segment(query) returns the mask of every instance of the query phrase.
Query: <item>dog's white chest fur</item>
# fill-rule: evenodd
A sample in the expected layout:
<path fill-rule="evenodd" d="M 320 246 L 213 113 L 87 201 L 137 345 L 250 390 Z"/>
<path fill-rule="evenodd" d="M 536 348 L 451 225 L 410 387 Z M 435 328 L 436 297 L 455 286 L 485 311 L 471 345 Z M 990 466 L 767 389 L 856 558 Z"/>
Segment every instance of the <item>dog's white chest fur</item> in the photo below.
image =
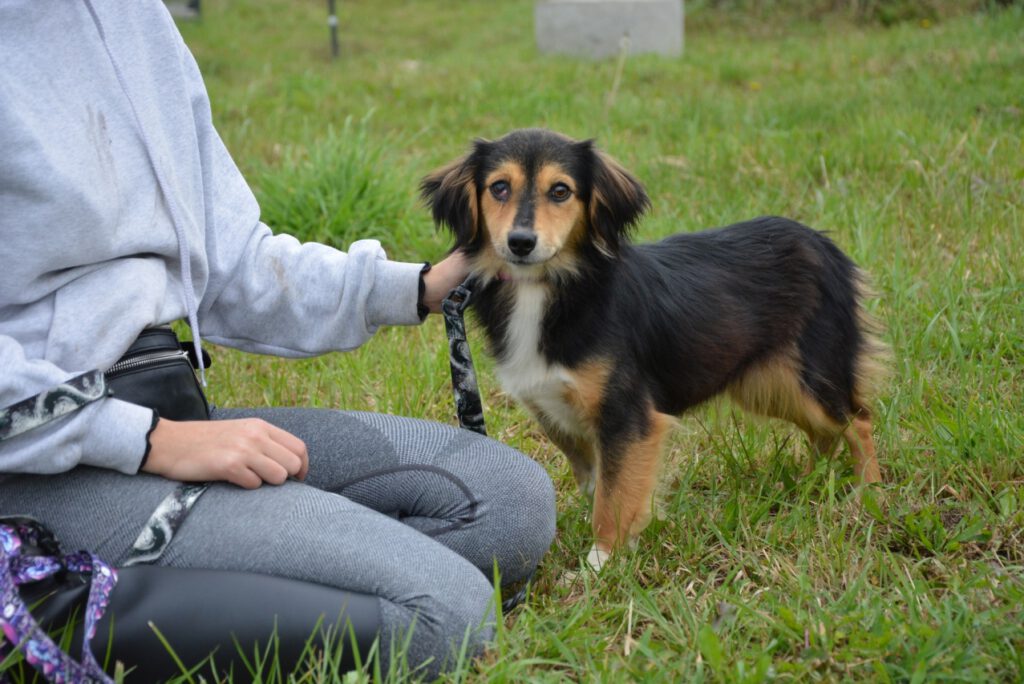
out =
<path fill-rule="evenodd" d="M 583 428 L 572 409 L 565 400 L 566 393 L 573 381 L 571 374 L 563 367 L 557 364 L 549 364 L 540 352 L 541 326 L 547 302 L 547 289 L 540 284 L 520 282 L 516 284 L 516 291 L 511 315 L 506 328 L 504 354 L 497 361 L 496 373 L 504 389 L 517 400 L 528 403 L 543 413 L 549 421 L 569 435 L 583 433 Z"/>

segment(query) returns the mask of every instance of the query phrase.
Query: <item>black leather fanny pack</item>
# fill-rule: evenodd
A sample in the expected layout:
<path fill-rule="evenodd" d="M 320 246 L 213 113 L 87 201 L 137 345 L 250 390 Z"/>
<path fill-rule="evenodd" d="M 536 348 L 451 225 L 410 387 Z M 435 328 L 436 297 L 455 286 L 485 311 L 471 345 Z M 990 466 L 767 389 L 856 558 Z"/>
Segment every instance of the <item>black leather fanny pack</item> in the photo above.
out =
<path fill-rule="evenodd" d="M 116 398 L 157 410 L 160 416 L 172 420 L 205 420 L 209 418 L 209 406 L 194 371 L 198 365 L 192 350 L 184 347 L 169 326 L 145 329 L 123 356 L 104 375 L 108 387 Z M 208 356 L 204 353 L 204 366 L 209 367 Z"/>

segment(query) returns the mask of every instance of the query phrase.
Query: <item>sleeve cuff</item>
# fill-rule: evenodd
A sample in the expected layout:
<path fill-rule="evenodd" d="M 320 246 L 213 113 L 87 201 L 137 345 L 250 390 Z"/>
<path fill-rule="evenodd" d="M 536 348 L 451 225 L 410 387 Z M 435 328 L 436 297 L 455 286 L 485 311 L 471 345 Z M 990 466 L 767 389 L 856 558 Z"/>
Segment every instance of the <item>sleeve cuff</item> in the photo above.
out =
<path fill-rule="evenodd" d="M 152 434 L 156 428 L 160 418 L 159 413 L 156 409 L 152 409 L 152 421 L 148 430 L 145 435 L 145 450 L 139 464 L 137 472 L 141 472 L 145 465 L 149 457 L 152 447 L 151 438 Z"/>
<path fill-rule="evenodd" d="M 429 307 L 424 303 L 425 289 L 426 285 L 424 276 L 431 270 L 432 266 L 429 262 L 425 262 L 420 270 L 418 282 L 417 309 L 417 313 L 421 322 L 424 321 L 430 312 Z"/>
<path fill-rule="evenodd" d="M 81 464 L 110 469 L 127 474 L 136 474 L 141 466 L 146 450 L 147 435 L 153 424 L 154 410 L 114 398 L 108 398 L 94 404 L 91 424 L 83 439 Z"/>
<path fill-rule="evenodd" d="M 410 263 L 381 260 L 377 263 L 373 288 L 368 299 L 366 312 L 368 325 L 374 327 L 385 325 L 417 325 L 422 321 L 418 309 L 420 281 L 424 266 L 423 263 Z"/>

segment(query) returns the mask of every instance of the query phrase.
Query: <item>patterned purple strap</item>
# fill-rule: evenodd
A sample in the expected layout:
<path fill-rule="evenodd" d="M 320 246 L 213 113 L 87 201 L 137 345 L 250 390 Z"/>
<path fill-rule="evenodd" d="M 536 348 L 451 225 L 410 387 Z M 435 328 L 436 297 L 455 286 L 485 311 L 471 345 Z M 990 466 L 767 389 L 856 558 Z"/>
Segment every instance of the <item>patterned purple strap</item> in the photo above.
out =
<path fill-rule="evenodd" d="M 110 594 L 117 580 L 117 572 L 93 554 L 84 551 L 60 557 L 28 555 L 21 555 L 24 543 L 40 546 L 40 530 L 31 524 L 0 524 L 0 630 L 4 639 L 0 643 L 0 661 L 15 647 L 21 650 L 27 662 L 40 672 L 48 681 L 60 684 L 76 684 L 90 682 L 113 683 L 112 679 L 101 669 L 88 644 L 95 635 L 97 624 L 109 601 Z M 19 585 L 43 579 L 61 571 L 92 575 L 90 590 L 86 606 L 81 662 L 77 662 L 57 645 L 36 622 L 23 602 L 18 589 Z"/>

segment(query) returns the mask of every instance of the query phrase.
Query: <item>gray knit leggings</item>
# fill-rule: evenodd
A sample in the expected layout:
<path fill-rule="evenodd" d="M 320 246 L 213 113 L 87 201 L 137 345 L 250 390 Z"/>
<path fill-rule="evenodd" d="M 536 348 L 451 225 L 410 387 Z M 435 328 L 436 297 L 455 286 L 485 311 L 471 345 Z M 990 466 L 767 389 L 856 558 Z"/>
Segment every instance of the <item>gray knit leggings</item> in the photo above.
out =
<path fill-rule="evenodd" d="M 400 633 L 416 621 L 408 655 L 412 666 L 429 658 L 441 664 L 470 630 L 477 645 L 491 636 L 485 624 L 494 595 L 489 579 L 496 563 L 504 585 L 527 578 L 551 544 L 555 529 L 553 486 L 542 467 L 513 449 L 465 430 L 423 421 L 378 414 L 308 409 L 214 410 L 214 420 L 256 416 L 299 436 L 308 446 L 310 465 L 307 480 L 249 491 L 224 483 L 210 488 L 198 501 L 159 563 L 175 567 L 241 570 L 295 578 L 379 597 L 383 635 Z M 83 467 L 55 476 L 16 476 L 0 483 L 0 514 L 32 514 L 52 528 L 67 549 L 90 549 L 117 566 L 155 507 L 176 484 L 147 474 L 129 476 L 110 471 Z"/>

